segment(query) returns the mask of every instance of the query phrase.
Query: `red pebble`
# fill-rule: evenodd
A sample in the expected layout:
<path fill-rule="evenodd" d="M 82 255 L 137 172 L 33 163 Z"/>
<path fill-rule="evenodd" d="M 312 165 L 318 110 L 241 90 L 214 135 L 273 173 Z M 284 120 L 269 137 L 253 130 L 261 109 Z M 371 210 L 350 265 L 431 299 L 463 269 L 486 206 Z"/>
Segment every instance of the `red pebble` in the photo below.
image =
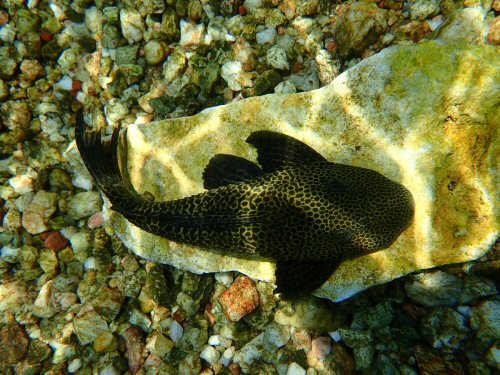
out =
<path fill-rule="evenodd" d="M 56 231 L 52 231 L 54 232 L 46 232 L 41 235 L 42 239 L 44 239 L 44 246 L 55 251 L 58 251 L 64 249 L 68 244 L 69 243 L 67 239 L 62 236 L 60 232 Z"/>
<path fill-rule="evenodd" d="M 241 16 L 245 16 L 247 13 L 247 12 L 246 8 L 242 5 L 240 6 L 239 7 L 239 13 Z"/>
<path fill-rule="evenodd" d="M 44 42 L 46 43 L 52 40 L 53 39 L 51 34 L 46 31 L 41 31 L 40 35 L 40 39 Z"/>
<path fill-rule="evenodd" d="M 260 302 L 260 297 L 253 280 L 246 276 L 241 276 L 223 293 L 222 293 L 218 299 L 222 307 L 223 312 L 229 320 L 236 322 L 257 308 Z"/>

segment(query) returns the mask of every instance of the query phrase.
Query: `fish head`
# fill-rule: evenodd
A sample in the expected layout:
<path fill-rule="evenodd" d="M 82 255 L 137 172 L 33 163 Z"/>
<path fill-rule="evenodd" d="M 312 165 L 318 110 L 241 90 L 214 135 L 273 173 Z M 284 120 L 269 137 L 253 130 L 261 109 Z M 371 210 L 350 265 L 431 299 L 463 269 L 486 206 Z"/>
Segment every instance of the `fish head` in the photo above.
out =
<path fill-rule="evenodd" d="M 338 223 L 340 218 L 340 230 L 343 232 L 347 231 L 351 233 L 349 238 L 350 246 L 363 253 L 367 253 L 390 246 L 405 229 L 412 223 L 415 209 L 413 196 L 405 186 L 391 180 L 374 170 L 346 165 L 332 163 L 326 182 L 326 189 L 329 200 L 336 209 L 335 215 L 339 216 L 334 223 Z"/>

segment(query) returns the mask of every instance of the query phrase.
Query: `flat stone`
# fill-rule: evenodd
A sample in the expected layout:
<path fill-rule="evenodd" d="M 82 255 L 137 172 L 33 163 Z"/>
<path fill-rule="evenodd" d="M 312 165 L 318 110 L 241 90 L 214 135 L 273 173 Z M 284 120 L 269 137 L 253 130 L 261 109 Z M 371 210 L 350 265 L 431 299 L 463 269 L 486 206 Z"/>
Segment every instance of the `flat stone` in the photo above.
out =
<path fill-rule="evenodd" d="M 244 276 L 237 279 L 219 298 L 223 311 L 227 318 L 231 321 L 236 322 L 254 310 L 259 304 L 259 295 L 254 282 L 249 278 Z"/>
<path fill-rule="evenodd" d="M 415 45 L 390 47 L 360 63 L 337 77 L 328 86 L 309 92 L 294 94 L 266 95 L 208 109 L 194 116 L 167 120 L 148 124 L 129 126 L 125 140 L 127 144 L 127 165 L 132 184 L 140 193 L 149 192 L 159 201 L 176 199 L 203 192 L 202 173 L 210 158 L 217 153 L 228 153 L 255 160 L 257 152 L 244 141 L 252 131 L 267 129 L 289 134 L 305 142 L 331 161 L 373 169 L 409 188 L 416 202 L 415 221 L 388 249 L 343 262 L 328 281 L 314 294 L 336 301 L 344 299 L 371 286 L 387 282 L 412 272 L 445 264 L 471 261 L 485 254 L 493 243 L 500 228 L 497 215 L 496 186 L 500 151 L 498 138 L 490 136 L 497 131 L 500 106 L 496 94 L 500 85 L 500 57 L 493 46 L 438 41 Z M 121 215 L 105 210 L 105 217 L 124 244 L 141 257 L 198 273 L 236 270 L 257 279 L 274 281 L 274 263 L 260 258 L 244 259 L 178 244 L 145 232 L 127 222 Z"/>

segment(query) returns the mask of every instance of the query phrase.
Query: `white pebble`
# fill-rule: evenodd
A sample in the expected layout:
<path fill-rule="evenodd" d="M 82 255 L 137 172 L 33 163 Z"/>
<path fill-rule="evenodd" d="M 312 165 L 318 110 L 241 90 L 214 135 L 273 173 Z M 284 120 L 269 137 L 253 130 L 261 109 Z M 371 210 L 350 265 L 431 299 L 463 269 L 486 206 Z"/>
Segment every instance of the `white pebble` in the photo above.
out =
<path fill-rule="evenodd" d="M 219 273 L 215 273 L 215 277 L 216 281 L 228 287 L 232 284 L 234 278 L 233 277 L 233 273 L 231 272 L 217 272 Z"/>
<path fill-rule="evenodd" d="M 237 61 L 229 61 L 222 65 L 221 70 L 221 74 L 222 78 L 226 81 L 229 87 L 234 91 L 239 91 L 243 88 L 238 81 L 238 79 L 242 72 L 242 66 L 241 62 Z"/>
<path fill-rule="evenodd" d="M 181 37 L 179 43 L 181 46 L 188 47 L 195 46 L 203 44 L 205 37 L 205 24 L 195 24 L 181 20 L 180 25 Z"/>
<path fill-rule="evenodd" d="M 277 36 L 277 32 L 275 28 L 268 28 L 256 34 L 256 40 L 258 44 L 267 44 L 265 43 L 273 44 L 275 43 Z"/>
<path fill-rule="evenodd" d="M 120 373 L 114 366 L 110 364 L 111 365 L 109 365 L 101 370 L 99 373 L 99 375 L 120 375 Z"/>
<path fill-rule="evenodd" d="M 50 2 L 49 6 L 54 14 L 55 18 L 60 19 L 62 19 L 65 14 L 64 10 L 52 2 Z"/>
<path fill-rule="evenodd" d="M 230 363 L 235 353 L 235 347 L 233 346 L 231 346 L 224 351 L 220 359 L 220 363 L 224 366 L 227 367 Z"/>
<path fill-rule="evenodd" d="M 292 362 L 288 367 L 286 374 L 287 375 L 305 375 L 306 373 L 306 372 L 301 366 L 294 362 Z"/>
<path fill-rule="evenodd" d="M 220 355 L 214 347 L 209 345 L 206 345 L 203 349 L 200 354 L 200 357 L 212 365 L 218 361 L 220 357 Z"/>
<path fill-rule="evenodd" d="M 267 51 L 266 58 L 267 63 L 273 67 L 280 70 L 285 70 L 289 69 L 289 65 L 286 54 L 285 50 L 281 47 L 277 45 L 273 46 Z"/>
<path fill-rule="evenodd" d="M 17 176 L 10 178 L 8 181 L 11 186 L 17 194 L 22 195 L 32 191 L 33 189 L 33 179 L 31 176 L 25 175 L 17 175 Z"/>
<path fill-rule="evenodd" d="M 96 261 L 94 257 L 90 257 L 85 260 L 84 265 L 85 270 L 94 269 L 96 269 Z"/>
<path fill-rule="evenodd" d="M 18 256 L 20 249 L 18 248 L 11 247 L 8 245 L 1 247 L 1 258 L 5 261 L 9 263 L 16 263 L 18 260 Z"/>
<path fill-rule="evenodd" d="M 75 358 L 69 362 L 67 369 L 69 373 L 74 373 L 80 369 L 82 365 L 82 361 L 78 358 Z"/>
<path fill-rule="evenodd" d="M 60 88 L 61 90 L 70 91 L 72 90 L 73 81 L 70 76 L 65 75 L 56 83 L 56 87 Z"/>
<path fill-rule="evenodd" d="M 183 327 L 176 321 L 174 319 L 170 328 L 170 338 L 175 342 L 179 341 L 183 334 Z"/>
<path fill-rule="evenodd" d="M 340 331 L 334 331 L 332 332 L 328 332 L 329 336 L 336 342 L 340 342 L 342 340 L 340 335 L 339 332 Z"/>

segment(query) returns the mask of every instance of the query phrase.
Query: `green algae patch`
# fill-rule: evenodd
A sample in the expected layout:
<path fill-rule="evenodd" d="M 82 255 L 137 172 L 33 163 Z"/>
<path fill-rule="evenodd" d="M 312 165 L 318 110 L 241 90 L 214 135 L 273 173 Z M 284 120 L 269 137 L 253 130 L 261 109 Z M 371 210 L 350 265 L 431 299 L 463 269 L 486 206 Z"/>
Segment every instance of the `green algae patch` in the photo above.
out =
<path fill-rule="evenodd" d="M 194 116 L 128 127 L 122 150 L 131 182 L 140 193 L 150 192 L 157 200 L 177 199 L 203 191 L 202 173 L 209 160 L 217 153 L 228 153 L 256 161 L 256 151 L 244 141 L 253 131 L 266 129 L 285 133 L 307 143 L 329 160 L 373 169 L 406 186 L 413 194 L 416 204 L 415 220 L 390 248 L 355 259 L 345 261 L 325 284 L 315 294 L 335 301 L 344 299 L 357 292 L 415 271 L 450 263 L 466 262 L 485 255 L 500 230 L 497 187 L 500 163 L 498 134 L 500 71 L 500 58 L 493 47 L 431 41 L 419 45 L 391 47 L 357 65 L 336 78 L 332 83 L 318 90 L 296 94 L 273 94 L 208 109 Z M 107 209 L 106 216 L 121 240 L 138 255 L 156 262 L 169 264 L 197 273 L 236 270 L 255 278 L 274 281 L 274 264 L 271 260 L 229 257 L 217 251 L 206 251 L 175 243 L 145 232 L 127 222 L 122 216 Z"/>

